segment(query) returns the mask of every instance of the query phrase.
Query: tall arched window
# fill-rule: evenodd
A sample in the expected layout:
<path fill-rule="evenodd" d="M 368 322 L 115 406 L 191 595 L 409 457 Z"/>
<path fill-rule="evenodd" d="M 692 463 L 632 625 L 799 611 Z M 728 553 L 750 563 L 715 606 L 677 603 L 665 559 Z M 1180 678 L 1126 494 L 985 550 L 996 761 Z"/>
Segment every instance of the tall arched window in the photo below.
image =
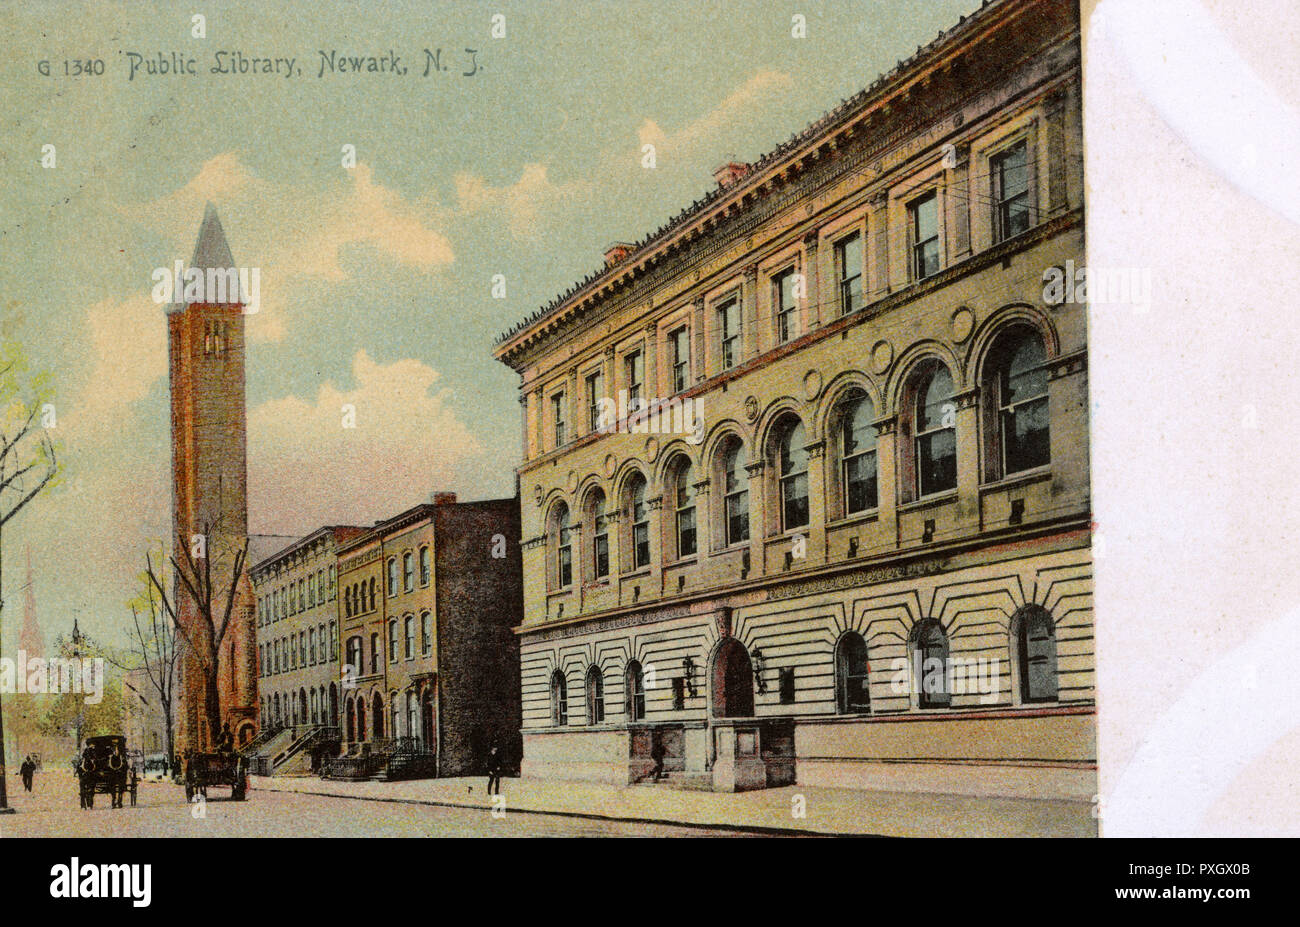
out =
<path fill-rule="evenodd" d="M 401 736 L 400 725 L 400 705 L 398 693 L 395 691 L 390 692 L 389 707 L 389 737 L 394 739 Z"/>
<path fill-rule="evenodd" d="M 405 619 L 404 624 L 404 657 L 408 660 L 413 659 L 415 655 L 415 617 L 409 614 Z"/>
<path fill-rule="evenodd" d="M 352 587 L 349 587 L 345 590 L 344 603 L 345 618 L 353 616 L 353 592 Z"/>
<path fill-rule="evenodd" d="M 693 482 L 693 469 L 689 461 L 682 457 L 673 470 L 673 502 L 675 513 L 677 558 L 683 558 L 695 555 L 697 551 L 696 510 L 696 497 Z"/>
<path fill-rule="evenodd" d="M 367 708 L 364 696 L 359 696 L 356 701 L 356 709 L 357 741 L 366 741 L 367 722 Z"/>
<path fill-rule="evenodd" d="M 551 697 L 552 719 L 553 724 L 563 726 L 568 724 L 567 682 L 564 673 L 557 669 L 552 675 L 551 682 Z"/>
<path fill-rule="evenodd" d="M 571 529 L 568 506 L 560 501 L 552 508 L 550 532 L 554 561 L 554 571 L 552 581 L 552 589 L 560 589 L 570 586 L 572 582 L 572 550 Z"/>
<path fill-rule="evenodd" d="M 414 691 L 408 690 L 405 694 L 406 734 L 411 737 L 421 739 L 420 727 L 417 710 L 417 701 Z"/>
<path fill-rule="evenodd" d="M 628 663 L 625 673 L 625 709 L 628 720 L 633 722 L 644 720 L 646 712 L 644 681 L 642 668 L 639 661 L 633 660 Z"/>
<path fill-rule="evenodd" d="M 429 612 L 425 611 L 420 615 L 421 635 L 421 651 L 422 655 L 427 655 L 431 653 L 432 647 L 432 639 L 431 616 Z"/>
<path fill-rule="evenodd" d="M 421 547 L 419 551 L 420 586 L 425 586 L 429 585 L 431 574 L 430 548 L 426 545 Z"/>
<path fill-rule="evenodd" d="M 1048 388 L 1048 371 L 1044 365 L 1046 358 L 1041 335 L 1026 326 L 1018 326 L 999 337 L 991 349 L 981 390 L 985 408 L 983 417 L 986 430 L 995 436 L 996 448 L 989 448 L 992 454 L 989 478 L 994 479 L 1047 465 L 1050 461 L 1050 442 Z"/>
<path fill-rule="evenodd" d="M 647 485 L 643 476 L 638 473 L 632 476 L 628 483 L 627 491 L 628 503 L 627 511 L 630 517 L 630 558 L 633 570 L 649 566 L 651 561 L 651 553 L 649 537 L 649 509 L 646 498 Z"/>
<path fill-rule="evenodd" d="M 371 673 L 380 673 L 381 655 L 380 635 L 376 632 L 370 634 L 370 657 Z"/>
<path fill-rule="evenodd" d="M 1012 620 L 1016 641 L 1020 696 L 1022 703 L 1052 702 L 1058 700 L 1057 651 L 1054 623 L 1049 612 L 1037 605 L 1030 605 L 1021 609 Z"/>
<path fill-rule="evenodd" d="M 371 722 L 372 732 L 372 738 L 378 740 L 384 738 L 384 724 L 383 701 L 379 693 L 376 692 L 373 697 Z"/>
<path fill-rule="evenodd" d="M 915 454 L 919 495 L 924 496 L 955 489 L 957 484 L 955 418 L 956 407 L 953 398 L 953 381 L 946 367 L 936 363 L 924 373 L 917 385 L 915 396 Z"/>
<path fill-rule="evenodd" d="M 376 610 L 377 594 L 377 577 L 370 577 L 368 585 L 369 589 L 369 610 Z"/>
<path fill-rule="evenodd" d="M 919 708 L 948 707 L 951 700 L 947 679 L 949 644 L 947 634 L 939 621 L 932 618 L 919 622 L 913 629 L 912 636 L 913 665 L 920 673 L 915 682 L 918 692 Z"/>
<path fill-rule="evenodd" d="M 809 525 L 808 466 L 809 456 L 805 446 L 806 442 L 804 426 L 798 418 L 791 416 L 779 426 L 776 444 L 776 461 L 779 484 L 781 531 L 788 531 Z"/>
<path fill-rule="evenodd" d="M 835 660 L 838 710 L 843 714 L 866 712 L 870 709 L 867 646 L 861 634 L 851 631 L 842 636 L 836 648 Z"/>
<path fill-rule="evenodd" d="M 390 557 L 387 562 L 387 595 L 391 597 L 397 595 L 398 585 L 398 566 L 396 557 Z"/>
<path fill-rule="evenodd" d="M 352 668 L 355 675 L 359 675 L 363 673 L 362 659 L 362 643 L 361 638 L 357 636 L 349 637 L 347 644 L 346 659 L 347 664 Z"/>
<path fill-rule="evenodd" d="M 586 683 L 587 723 L 591 725 L 603 724 L 605 717 L 603 676 L 598 666 L 592 665 L 587 672 Z"/>
<path fill-rule="evenodd" d="M 389 663 L 397 663 L 400 646 L 399 643 L 399 631 L 397 619 L 390 619 L 388 623 L 388 645 Z"/>
<path fill-rule="evenodd" d="M 415 575 L 414 554 L 408 551 L 403 554 L 403 588 L 404 592 L 409 592 L 413 591 L 415 584 Z"/>
<path fill-rule="evenodd" d="M 873 425 L 874 409 L 870 399 L 859 394 L 841 407 L 839 427 L 840 475 L 844 514 L 849 515 L 878 508 L 878 482 L 876 448 L 876 431 Z"/>
<path fill-rule="evenodd" d="M 749 538 L 749 482 L 746 467 L 748 460 L 743 443 L 738 439 L 732 438 L 723 447 L 721 458 L 721 481 L 723 489 L 723 524 L 724 545 L 728 547 L 747 542 Z"/>
<path fill-rule="evenodd" d="M 597 488 L 591 495 L 589 505 L 589 521 L 592 533 L 591 558 L 591 574 L 593 578 L 599 580 L 607 577 L 609 573 L 609 528 L 605 493 Z"/>

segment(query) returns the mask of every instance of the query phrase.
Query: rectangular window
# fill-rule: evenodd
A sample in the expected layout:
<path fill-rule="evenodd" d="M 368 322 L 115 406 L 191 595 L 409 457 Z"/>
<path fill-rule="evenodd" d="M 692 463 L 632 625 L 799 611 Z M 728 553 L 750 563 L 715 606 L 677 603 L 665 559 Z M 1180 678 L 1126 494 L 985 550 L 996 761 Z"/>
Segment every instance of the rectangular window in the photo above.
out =
<path fill-rule="evenodd" d="M 431 617 L 430 613 L 426 612 L 421 615 L 421 654 L 428 655 L 432 649 L 431 624 Z"/>
<path fill-rule="evenodd" d="M 789 268 L 772 277 L 778 342 L 785 343 L 797 335 L 797 301 L 795 295 L 795 268 Z"/>
<path fill-rule="evenodd" d="M 996 244 L 1026 231 L 1030 226 L 1029 179 L 1026 142 L 1022 141 L 991 159 L 990 165 L 992 178 L 995 219 L 994 239 Z"/>
<path fill-rule="evenodd" d="M 690 384 L 690 339 L 689 330 L 685 327 L 681 327 L 672 332 L 669 336 L 672 353 L 672 365 L 673 387 L 674 394 L 687 390 Z"/>
<path fill-rule="evenodd" d="M 644 358 L 641 350 L 630 352 L 624 359 L 625 377 L 630 409 L 632 401 L 641 401 L 644 383 Z"/>
<path fill-rule="evenodd" d="M 429 585 L 431 573 L 430 549 L 427 545 L 420 548 L 419 555 L 420 583 L 421 587 Z"/>
<path fill-rule="evenodd" d="M 782 667 L 779 672 L 779 698 L 780 704 L 793 704 L 795 701 L 795 673 L 793 667 Z"/>
<path fill-rule="evenodd" d="M 909 208 L 912 237 L 912 270 L 914 279 L 921 280 L 938 272 L 940 259 L 937 204 L 937 194 L 931 193 L 911 203 Z"/>
<path fill-rule="evenodd" d="M 552 419 L 554 427 L 554 446 L 558 448 L 564 445 L 566 440 L 565 433 L 565 394 L 561 392 L 551 397 L 552 411 Z"/>
<path fill-rule="evenodd" d="M 861 235 L 856 232 L 836 243 L 835 248 L 836 267 L 838 276 L 838 289 L 841 314 L 847 315 L 860 309 L 863 303 L 862 292 L 863 246 Z"/>
<path fill-rule="evenodd" d="M 717 308 L 718 328 L 720 333 L 721 363 L 723 370 L 729 369 L 737 364 L 740 358 L 741 314 L 739 297 L 731 297 Z"/>
<path fill-rule="evenodd" d="M 586 396 L 589 418 L 589 433 L 596 433 L 601 427 L 600 415 L 600 401 L 604 396 L 603 374 L 599 371 L 586 376 Z"/>

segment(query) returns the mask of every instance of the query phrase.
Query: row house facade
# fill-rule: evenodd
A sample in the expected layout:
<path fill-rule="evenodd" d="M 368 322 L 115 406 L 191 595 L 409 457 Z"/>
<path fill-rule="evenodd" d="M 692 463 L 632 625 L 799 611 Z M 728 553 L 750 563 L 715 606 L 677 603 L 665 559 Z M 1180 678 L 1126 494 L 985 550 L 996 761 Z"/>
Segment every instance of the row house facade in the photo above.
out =
<path fill-rule="evenodd" d="M 340 547 L 338 556 L 342 699 L 339 715 L 344 752 L 355 755 L 400 741 L 410 750 L 433 755 L 437 776 L 479 773 L 487 750 L 493 745 L 518 759 L 517 643 L 510 629 L 520 621 L 521 597 L 517 499 L 457 503 L 455 493 L 436 493 L 432 501 L 385 520 Z"/>
<path fill-rule="evenodd" d="M 256 599 L 256 615 L 260 726 L 264 738 L 287 729 L 286 741 L 310 728 L 332 728 L 321 746 L 337 745 L 339 702 L 339 627 L 337 611 L 337 574 L 336 555 L 338 546 L 367 531 L 363 526 L 325 526 L 258 562 L 249 573 Z"/>
<path fill-rule="evenodd" d="M 1066 0 L 994 0 L 782 146 L 752 164 L 724 164 L 710 193 L 642 242 L 611 246 L 603 268 L 499 338 L 494 355 L 521 375 L 523 616 L 519 629 L 524 775 L 634 783 L 661 762 L 667 777 L 729 790 L 790 783 L 988 794 L 1089 797 L 1096 792 L 1096 769 L 1085 305 L 1048 299 L 1044 282 L 1052 269 L 1085 264 L 1078 6 Z"/>

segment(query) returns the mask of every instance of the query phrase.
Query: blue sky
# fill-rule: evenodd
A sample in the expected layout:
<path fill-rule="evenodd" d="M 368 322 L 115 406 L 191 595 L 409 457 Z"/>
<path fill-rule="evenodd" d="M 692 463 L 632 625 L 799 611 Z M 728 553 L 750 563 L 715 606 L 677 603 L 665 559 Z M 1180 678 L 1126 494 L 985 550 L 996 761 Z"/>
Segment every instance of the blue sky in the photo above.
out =
<path fill-rule="evenodd" d="M 609 241 L 638 239 L 709 189 L 714 165 L 761 155 L 977 8 L 978 1 L 879 2 L 360 4 L 322 2 L 290 15 L 268 3 L 209 9 L 204 40 L 191 37 L 191 7 L 171 4 L 39 4 L 1 10 L 0 152 L 6 177 L 0 215 L 0 334 L 18 340 L 55 381 L 66 484 L 6 527 L 6 641 L 20 622 L 23 547 L 33 548 L 40 619 L 51 639 L 77 616 L 90 632 L 114 639 L 130 625 L 125 607 L 148 542 L 168 534 L 166 356 L 162 310 L 149 300 L 151 270 L 190 256 L 206 200 L 218 207 L 236 263 L 261 268 L 262 311 L 248 320 L 250 528 L 262 534 L 304 534 L 324 522 L 375 521 L 446 488 L 471 499 L 512 493 L 520 430 L 516 375 L 490 357 L 493 337 L 598 266 Z M 210 74 L 214 52 L 237 50 L 250 56 L 296 58 L 300 77 Z M 323 50 L 356 55 L 400 55 L 408 74 L 317 75 Z M 195 57 L 196 76 L 126 76 L 128 54 Z M 63 77 L 64 60 L 103 59 L 103 77 Z M 449 55 L 450 71 L 422 78 L 425 47 Z M 338 428 L 342 402 L 358 405 L 358 429 Z M 640 147 L 649 140 L 659 149 L 656 170 L 641 168 Z M 490 298 L 491 277 L 506 275 L 507 299 Z M 56 145 L 57 167 L 41 168 L 42 145 Z M 505 38 L 490 37 L 491 14 L 505 15 Z M 807 38 L 790 36 L 795 13 L 807 18 Z M 357 167 L 340 165 L 345 143 L 356 146 Z M 479 73 L 462 76 L 473 47 Z"/>

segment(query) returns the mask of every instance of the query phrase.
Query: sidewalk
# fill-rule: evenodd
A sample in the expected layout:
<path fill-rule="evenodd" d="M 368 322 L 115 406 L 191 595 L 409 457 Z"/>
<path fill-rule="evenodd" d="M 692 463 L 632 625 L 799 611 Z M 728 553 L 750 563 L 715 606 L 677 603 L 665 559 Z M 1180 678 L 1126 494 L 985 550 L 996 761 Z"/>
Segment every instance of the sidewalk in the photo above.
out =
<path fill-rule="evenodd" d="M 911 837 L 1016 837 L 1029 836 L 1096 837 L 1097 831 L 1091 804 L 1083 802 L 869 791 L 796 786 L 739 793 L 721 793 L 675 790 L 660 786 L 614 786 L 595 783 L 508 778 L 501 784 L 507 810 L 582 817 L 768 832 Z M 308 793 L 343 798 L 491 809 L 483 777 L 382 782 L 378 781 L 344 782 L 302 777 L 251 777 L 251 789 Z M 792 814 L 796 796 L 804 796 L 806 815 L 800 819 Z"/>

